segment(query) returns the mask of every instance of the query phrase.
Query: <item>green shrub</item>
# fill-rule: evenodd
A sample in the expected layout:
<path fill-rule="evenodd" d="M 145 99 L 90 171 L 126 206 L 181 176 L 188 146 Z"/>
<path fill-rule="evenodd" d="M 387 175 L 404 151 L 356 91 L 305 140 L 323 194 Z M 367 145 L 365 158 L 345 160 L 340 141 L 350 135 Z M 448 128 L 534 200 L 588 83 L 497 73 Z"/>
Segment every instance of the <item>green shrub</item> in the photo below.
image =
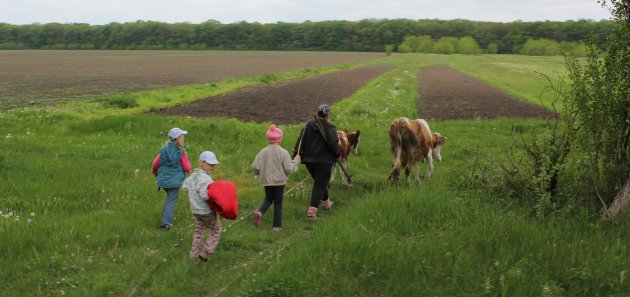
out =
<path fill-rule="evenodd" d="M 413 51 L 409 45 L 405 43 L 402 43 L 398 48 L 398 52 L 401 53 L 412 53 Z"/>
<path fill-rule="evenodd" d="M 259 80 L 263 83 L 267 84 L 271 84 L 277 82 L 278 78 L 276 75 L 272 74 L 266 74 L 262 76 L 261 76 Z"/>
<path fill-rule="evenodd" d="M 545 39 L 538 39 L 536 40 L 532 39 L 528 39 L 520 50 L 519 52 L 524 55 L 537 56 L 545 56 L 560 55 L 562 52 L 559 43 L 553 40 Z"/>
<path fill-rule="evenodd" d="M 453 37 L 441 37 L 437 42 L 433 44 L 432 51 L 432 52 L 442 54 L 454 54 L 456 51 L 456 46 L 458 42 L 458 39 Z"/>
<path fill-rule="evenodd" d="M 118 96 L 114 96 L 102 98 L 97 100 L 97 102 L 99 102 L 106 106 L 119 108 L 120 109 L 124 109 L 136 107 L 138 106 L 137 99 L 128 95 L 116 95 Z"/>
<path fill-rule="evenodd" d="M 432 51 L 433 44 L 434 42 L 431 36 L 427 35 L 421 35 L 423 36 L 419 36 L 417 41 L 417 45 L 414 50 L 419 53 L 431 53 Z"/>
<path fill-rule="evenodd" d="M 486 53 L 491 54 L 497 54 L 498 52 L 498 44 L 493 42 L 489 44 L 486 50 Z"/>
<path fill-rule="evenodd" d="M 519 152 L 513 153 L 503 167 L 503 187 L 520 194 L 533 193 L 534 200 L 528 201 L 538 217 L 545 217 L 564 209 L 587 209 L 594 213 L 605 212 L 630 175 L 630 67 L 630 26 L 628 21 L 630 6 L 613 0 L 617 28 L 609 38 L 608 51 L 603 59 L 596 45 L 592 43 L 584 66 L 574 56 L 567 59 L 570 85 L 562 81 L 556 85 L 549 85 L 556 97 L 556 102 L 562 103 L 562 115 L 558 120 L 548 122 L 545 132 L 533 131 L 527 138 L 520 133 L 520 142 L 515 147 Z M 547 40 L 528 40 L 520 51 L 525 54 L 548 54 L 559 49 L 558 43 Z M 530 180 L 520 178 L 522 171 L 531 176 Z"/>
<path fill-rule="evenodd" d="M 474 38 L 469 36 L 465 36 L 458 40 L 458 42 L 456 48 L 457 53 L 472 55 L 477 55 L 482 53 L 481 49 L 479 45 Z"/>
<path fill-rule="evenodd" d="M 388 57 L 389 56 L 392 54 L 394 46 L 392 45 L 386 45 L 385 47 L 385 51 Z"/>

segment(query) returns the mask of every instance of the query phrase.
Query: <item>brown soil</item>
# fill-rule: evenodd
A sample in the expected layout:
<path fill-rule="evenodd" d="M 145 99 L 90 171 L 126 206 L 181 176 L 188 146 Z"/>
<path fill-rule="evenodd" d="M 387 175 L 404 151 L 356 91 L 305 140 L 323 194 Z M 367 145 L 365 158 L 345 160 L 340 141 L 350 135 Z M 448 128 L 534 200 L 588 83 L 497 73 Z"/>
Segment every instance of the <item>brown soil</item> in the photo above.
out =
<path fill-rule="evenodd" d="M 243 77 L 345 64 L 359 63 L 382 57 L 382 53 L 326 52 L 200 51 L 105 51 L 98 50 L 88 51 L 1 50 L 0 55 L 0 109 L 7 109 L 35 104 L 48 105 L 63 101 L 80 100 L 116 93 L 142 91 L 181 85 L 208 83 L 234 77 Z"/>
<path fill-rule="evenodd" d="M 462 73 L 452 68 L 446 67 L 425 67 L 420 69 L 418 92 L 420 96 L 417 105 L 421 118 L 446 120 L 453 119 L 461 119 L 511 117 L 529 117 L 550 118 L 554 117 L 555 113 L 538 106 L 519 100 L 499 89 L 488 85 L 474 77 Z"/>
<path fill-rule="evenodd" d="M 391 68 L 376 66 L 367 66 L 334 72 L 309 78 L 292 80 L 280 85 L 269 85 L 247 88 L 230 93 L 202 100 L 189 104 L 156 111 L 155 114 L 182 115 L 198 117 L 208 117 L 212 116 L 227 117 L 234 117 L 244 121 L 262 122 L 267 121 L 278 124 L 294 124 L 304 122 L 310 119 L 321 103 L 332 104 L 345 98 L 349 97 L 361 87 Z"/>

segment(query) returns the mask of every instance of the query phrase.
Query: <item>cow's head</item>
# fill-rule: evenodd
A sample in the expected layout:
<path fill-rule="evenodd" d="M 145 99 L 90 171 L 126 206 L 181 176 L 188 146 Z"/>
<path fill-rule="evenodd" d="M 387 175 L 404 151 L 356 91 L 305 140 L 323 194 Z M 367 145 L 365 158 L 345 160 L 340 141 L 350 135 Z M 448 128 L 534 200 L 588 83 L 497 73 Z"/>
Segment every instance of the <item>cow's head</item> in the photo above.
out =
<path fill-rule="evenodd" d="M 433 144 L 432 151 L 433 156 L 436 160 L 441 161 L 441 155 L 440 150 L 441 152 L 441 146 L 444 144 L 447 137 L 443 136 L 439 133 L 435 132 L 437 133 L 432 133 L 432 140 Z"/>
<path fill-rule="evenodd" d="M 350 151 L 353 155 L 357 155 L 358 153 L 358 146 L 360 142 L 360 131 L 358 130 L 355 132 L 349 132 L 346 128 L 345 132 L 347 136 L 349 144 Z"/>

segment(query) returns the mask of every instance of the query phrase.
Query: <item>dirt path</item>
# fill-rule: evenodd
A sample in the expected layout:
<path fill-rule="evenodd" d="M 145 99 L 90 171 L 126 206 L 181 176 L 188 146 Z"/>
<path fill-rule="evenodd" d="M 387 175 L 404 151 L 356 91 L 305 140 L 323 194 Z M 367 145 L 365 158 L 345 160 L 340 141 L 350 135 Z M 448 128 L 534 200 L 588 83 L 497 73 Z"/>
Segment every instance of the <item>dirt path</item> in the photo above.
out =
<path fill-rule="evenodd" d="M 200 117 L 218 116 L 223 117 L 234 117 L 244 121 L 264 122 L 268 121 L 278 124 L 295 124 L 309 120 L 319 104 L 323 103 L 332 104 L 350 96 L 367 83 L 391 68 L 376 66 L 365 66 L 321 75 L 309 78 L 292 80 L 280 85 L 269 85 L 247 88 L 230 93 L 189 104 L 161 110 L 154 112 L 155 114 L 182 115 Z"/>
<path fill-rule="evenodd" d="M 446 67 L 425 67 L 420 69 L 418 93 L 420 97 L 417 102 L 417 106 L 421 118 L 446 120 L 453 119 L 492 118 L 505 117 L 529 117 L 550 118 L 556 116 L 553 112 L 526 102 L 519 100 L 499 89 L 488 85 L 476 78 L 462 73 L 452 68 Z"/>

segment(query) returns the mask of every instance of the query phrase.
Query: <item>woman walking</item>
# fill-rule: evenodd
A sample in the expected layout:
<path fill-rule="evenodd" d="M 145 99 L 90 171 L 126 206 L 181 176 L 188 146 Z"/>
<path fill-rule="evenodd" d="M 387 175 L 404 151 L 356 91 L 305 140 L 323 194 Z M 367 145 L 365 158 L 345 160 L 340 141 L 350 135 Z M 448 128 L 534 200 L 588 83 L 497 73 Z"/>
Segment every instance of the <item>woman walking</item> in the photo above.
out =
<path fill-rule="evenodd" d="M 336 160 L 340 157 L 340 151 L 336 128 L 333 124 L 329 122 L 331 114 L 331 108 L 326 104 L 321 104 L 317 110 L 317 114 L 314 119 L 306 124 L 296 144 L 292 156 L 301 155 L 301 160 L 314 180 L 309 207 L 307 211 L 307 217 L 312 218 L 316 218 L 320 202 L 325 210 L 331 209 L 333 202 L 329 199 L 328 186 Z"/>

